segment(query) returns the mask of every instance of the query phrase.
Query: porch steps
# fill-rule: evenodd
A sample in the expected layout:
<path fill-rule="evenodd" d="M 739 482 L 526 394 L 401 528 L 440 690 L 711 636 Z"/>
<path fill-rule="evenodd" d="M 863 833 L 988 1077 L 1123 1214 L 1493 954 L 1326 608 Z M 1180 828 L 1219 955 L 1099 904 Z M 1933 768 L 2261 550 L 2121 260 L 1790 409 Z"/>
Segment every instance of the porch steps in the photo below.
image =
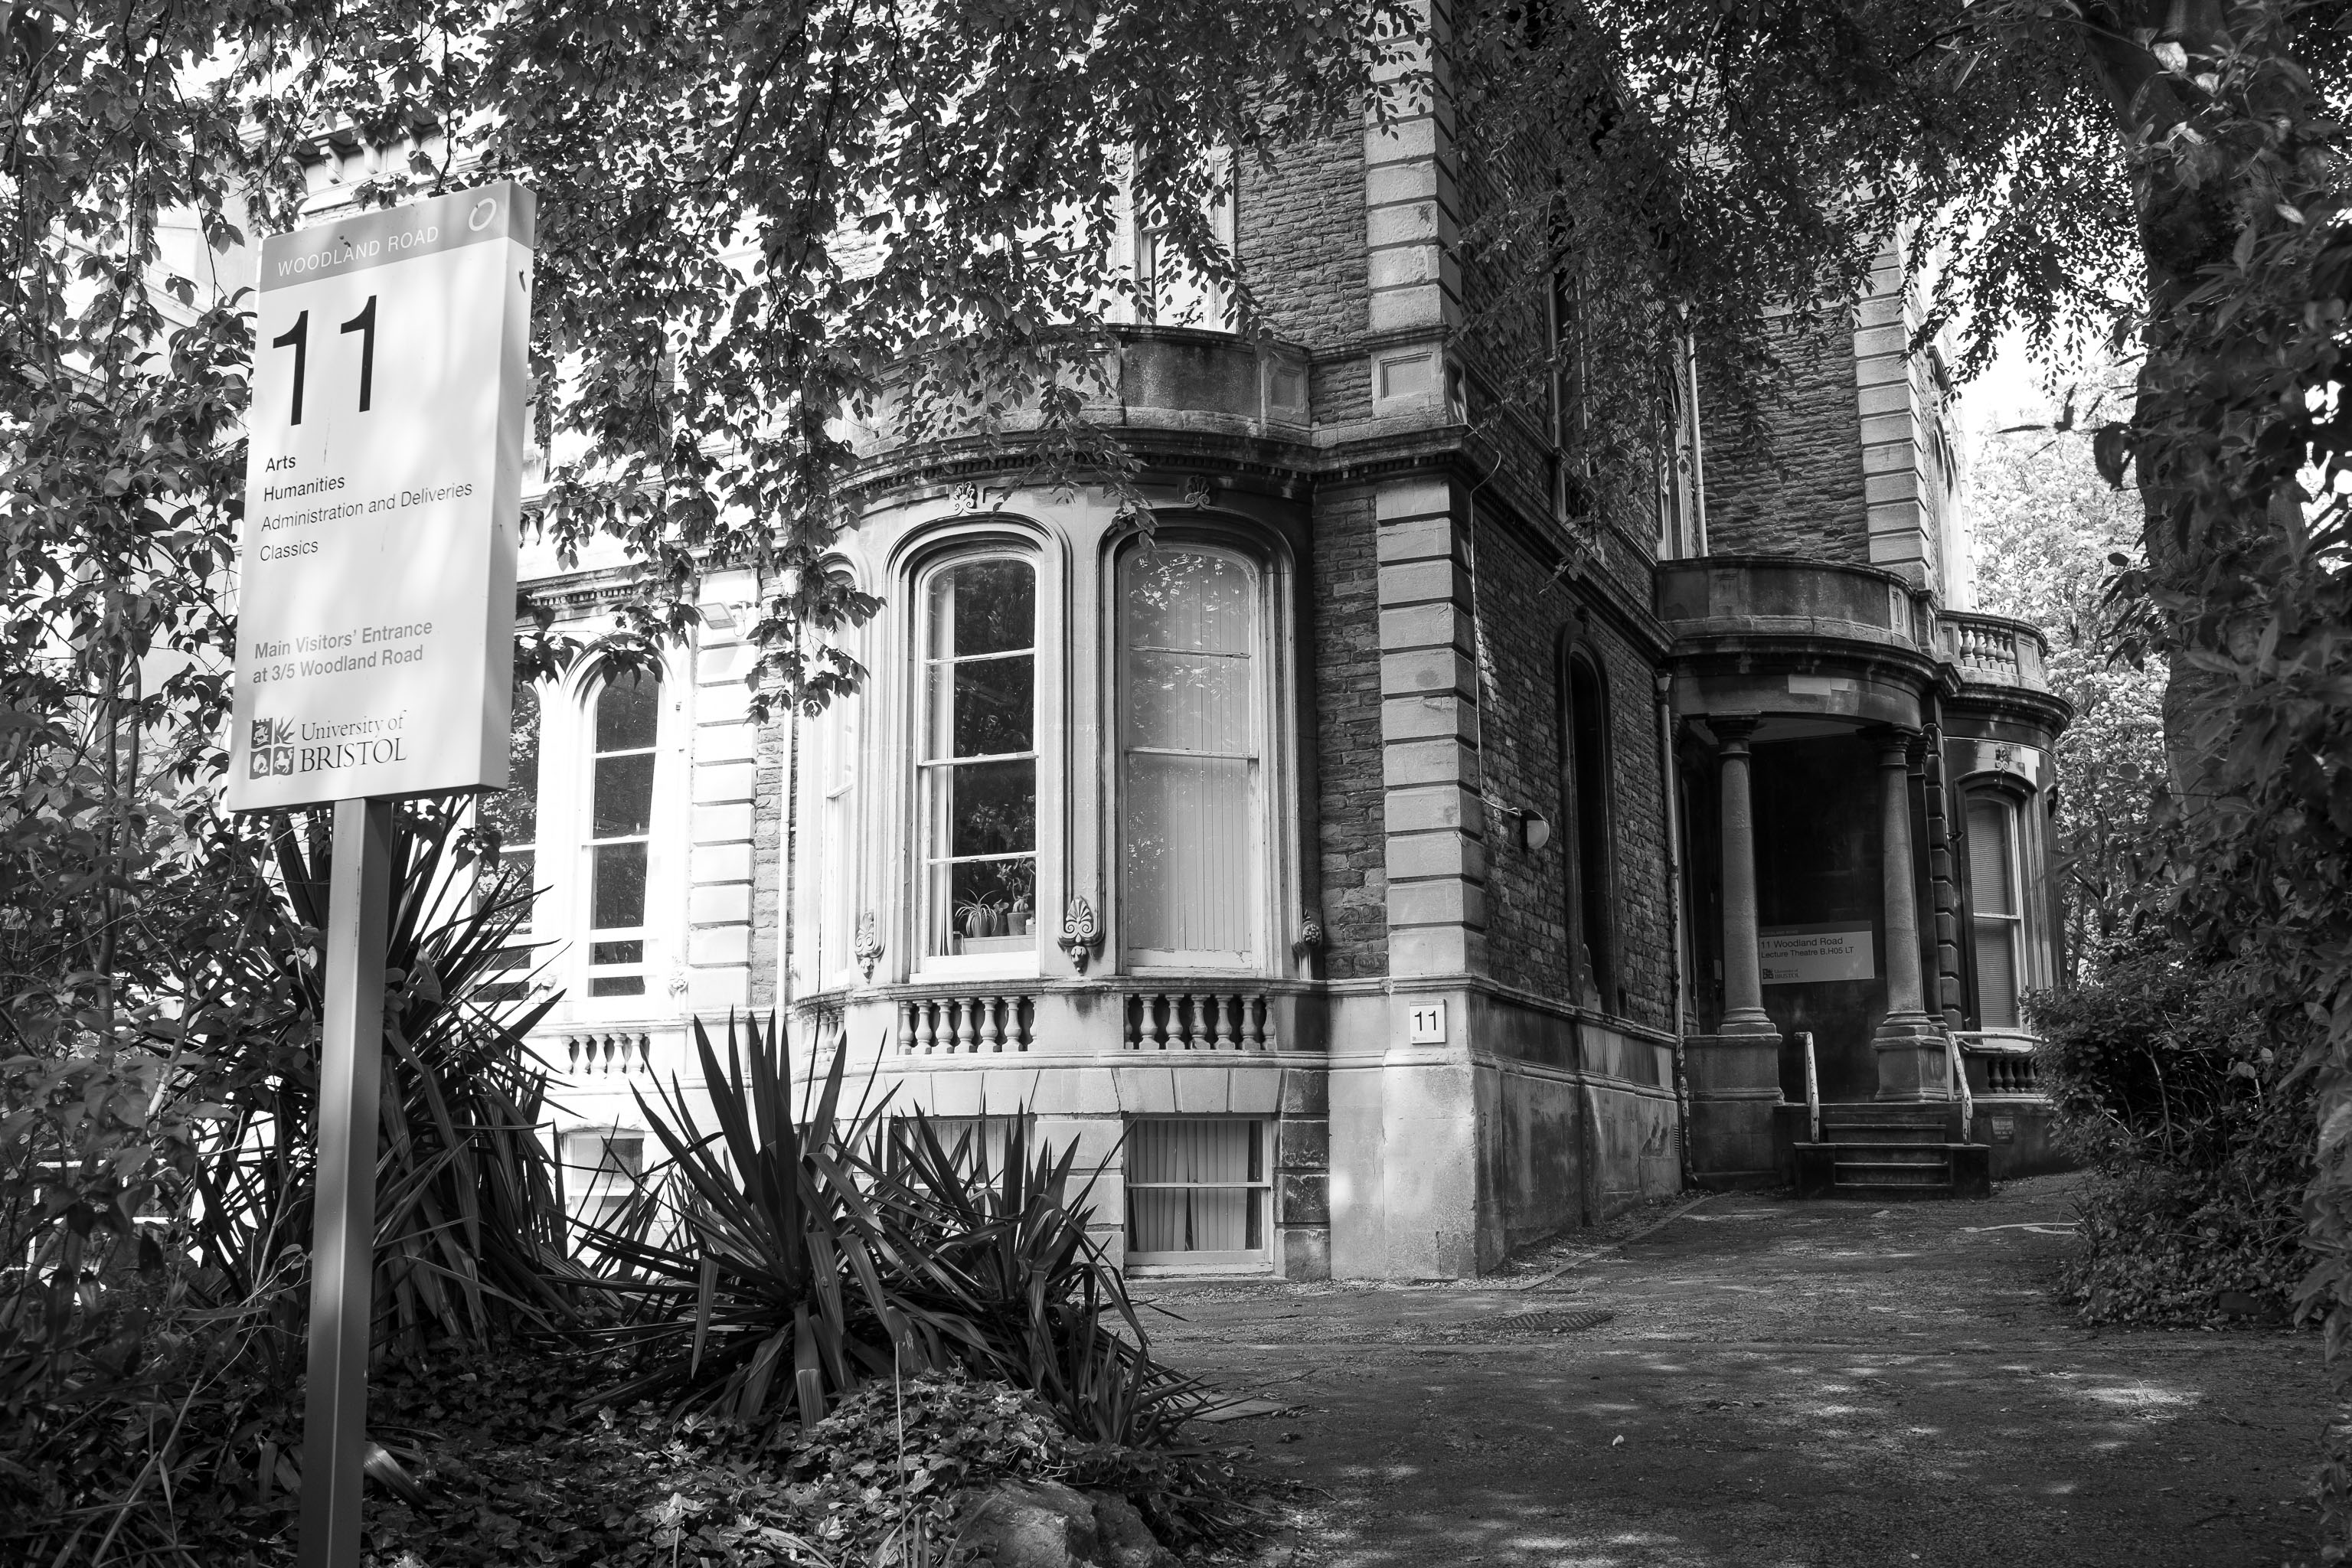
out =
<path fill-rule="evenodd" d="M 1798 1195 L 1885 1200 L 1990 1195 L 1990 1149 L 1983 1144 L 1951 1142 L 1950 1108 L 1937 1104 L 1911 1106 L 1864 1103 L 1822 1106 L 1821 1142 L 1797 1142 L 1794 1151 Z"/>

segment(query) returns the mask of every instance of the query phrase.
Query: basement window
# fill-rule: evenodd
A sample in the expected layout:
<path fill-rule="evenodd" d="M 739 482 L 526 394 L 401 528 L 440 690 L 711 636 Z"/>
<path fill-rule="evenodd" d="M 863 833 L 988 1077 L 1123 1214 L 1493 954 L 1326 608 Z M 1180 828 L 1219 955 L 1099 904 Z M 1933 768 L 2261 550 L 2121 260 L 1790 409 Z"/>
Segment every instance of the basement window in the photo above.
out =
<path fill-rule="evenodd" d="M 1128 1263 L 1134 1268 L 1261 1267 L 1268 1261 L 1271 1197 L 1265 1121 L 1224 1118 L 1150 1118 L 1130 1122 L 1125 1145 L 1125 1184 L 1128 1215 Z"/>

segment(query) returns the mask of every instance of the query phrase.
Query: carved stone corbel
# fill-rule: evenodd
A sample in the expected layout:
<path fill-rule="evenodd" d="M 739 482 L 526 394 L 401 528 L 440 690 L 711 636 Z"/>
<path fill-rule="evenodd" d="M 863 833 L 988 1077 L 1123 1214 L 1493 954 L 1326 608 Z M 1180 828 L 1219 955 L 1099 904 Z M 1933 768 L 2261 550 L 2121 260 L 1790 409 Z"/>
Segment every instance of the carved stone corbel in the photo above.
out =
<path fill-rule="evenodd" d="M 1094 910 L 1085 895 L 1074 895 L 1069 902 L 1057 944 L 1066 953 L 1080 975 L 1085 973 L 1091 959 L 1098 953 L 1104 940 L 1103 932 Z"/>
<path fill-rule="evenodd" d="M 862 912 L 858 921 L 853 952 L 865 979 L 870 982 L 876 966 L 884 952 L 877 918 L 872 910 Z"/>
<path fill-rule="evenodd" d="M 1302 958 L 1320 949 L 1325 940 L 1325 931 L 1318 918 L 1312 912 L 1304 916 L 1292 949 L 1295 957 Z"/>

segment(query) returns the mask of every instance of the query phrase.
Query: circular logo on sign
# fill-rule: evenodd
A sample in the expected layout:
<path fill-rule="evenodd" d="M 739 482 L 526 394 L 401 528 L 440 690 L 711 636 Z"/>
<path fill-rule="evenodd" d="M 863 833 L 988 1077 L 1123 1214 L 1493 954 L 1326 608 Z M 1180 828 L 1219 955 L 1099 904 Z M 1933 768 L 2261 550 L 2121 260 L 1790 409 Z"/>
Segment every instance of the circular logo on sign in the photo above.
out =
<path fill-rule="evenodd" d="M 479 201 L 469 215 L 468 223 L 469 231 L 479 232 L 495 217 L 497 210 L 496 203 L 493 199 L 486 197 Z"/>

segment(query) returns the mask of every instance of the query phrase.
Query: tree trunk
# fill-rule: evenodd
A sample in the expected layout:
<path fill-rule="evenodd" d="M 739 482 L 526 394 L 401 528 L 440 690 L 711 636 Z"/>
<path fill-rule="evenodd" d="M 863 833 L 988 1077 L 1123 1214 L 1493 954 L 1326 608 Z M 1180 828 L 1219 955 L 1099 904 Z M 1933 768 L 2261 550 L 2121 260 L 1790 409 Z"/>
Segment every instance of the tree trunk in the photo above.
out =
<path fill-rule="evenodd" d="M 2146 413 L 2150 384 L 2179 368 L 2181 348 L 2173 316 L 2200 281 L 2200 269 L 2229 260 L 2254 190 L 2255 165 L 2242 158 L 2191 160 L 2147 151 L 2164 147 L 2171 132 L 2198 114 L 2204 94 L 2168 67 L 2158 52 L 2178 44 L 2193 76 L 2205 59 L 2252 45 L 2284 49 L 2285 36 L 2267 28 L 2258 31 L 2222 0 L 2123 0 L 2086 8 L 2086 54 L 2111 106 L 2130 170 L 2137 224 L 2147 267 L 2147 306 L 2139 407 Z M 2218 701 L 2227 679 L 2175 657 L 2169 662 L 2162 714 L 2170 785 L 2185 811 L 2197 813 L 2211 795 L 2218 759 L 2200 738 L 2196 719 Z M 2149 565 L 2159 578 L 2178 578 L 2197 565 L 2190 521 L 2168 496 L 2167 455 L 2142 437 L 2135 452 L 2134 473 L 2145 503 L 2143 540 Z"/>

